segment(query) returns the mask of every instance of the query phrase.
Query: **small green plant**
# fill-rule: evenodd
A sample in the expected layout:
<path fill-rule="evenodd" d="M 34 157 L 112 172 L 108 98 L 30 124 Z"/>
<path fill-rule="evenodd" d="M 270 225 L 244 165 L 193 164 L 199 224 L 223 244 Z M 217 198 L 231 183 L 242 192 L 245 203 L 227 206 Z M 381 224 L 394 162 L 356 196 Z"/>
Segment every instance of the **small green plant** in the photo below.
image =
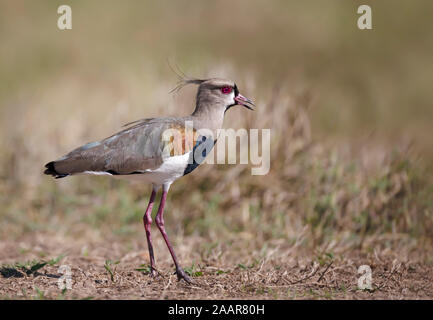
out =
<path fill-rule="evenodd" d="M 259 262 L 259 260 L 258 259 L 254 259 L 254 261 L 250 264 L 248 265 L 241 263 L 238 264 L 237 267 L 244 270 L 250 269 L 255 267 Z"/>
<path fill-rule="evenodd" d="M 48 261 L 47 264 L 51 266 L 55 265 L 62 260 L 65 256 L 66 255 L 62 254 L 60 255 L 56 258 L 54 258 Z"/>
<path fill-rule="evenodd" d="M 47 266 L 47 262 L 37 261 L 30 261 L 32 262 L 21 263 L 17 263 L 16 266 L 19 269 L 23 271 L 28 275 L 35 274 L 38 270 L 42 269 L 46 264 Z"/>
<path fill-rule="evenodd" d="M 111 266 L 119 264 L 120 261 L 117 261 L 113 262 L 110 260 L 106 260 L 104 266 L 104 267 L 109 274 L 112 282 L 115 282 L 115 278 L 114 274 L 115 274 L 116 269 L 115 267 L 113 271 L 111 267 Z"/>
<path fill-rule="evenodd" d="M 194 277 L 198 277 L 203 275 L 203 272 L 201 271 L 195 271 L 195 265 L 193 264 L 192 263 L 191 267 L 188 267 L 184 268 L 184 271 L 190 276 Z"/>
<path fill-rule="evenodd" d="M 244 270 L 248 269 L 249 268 L 245 265 L 241 263 L 239 263 L 238 266 L 238 268 L 240 268 Z"/>
<path fill-rule="evenodd" d="M 35 298 L 36 299 L 40 300 L 44 300 L 45 299 L 45 295 L 43 291 L 42 291 L 37 287 L 35 287 L 35 290 L 37 294 Z"/>
<path fill-rule="evenodd" d="M 22 277 L 24 272 L 26 275 L 30 275 L 35 274 L 40 270 L 47 265 L 52 266 L 56 264 L 62 259 L 63 259 L 64 255 L 63 254 L 48 261 L 44 261 L 34 260 L 23 262 L 18 262 L 12 265 L 5 265 L 0 267 L 0 274 L 5 277 Z"/>
<path fill-rule="evenodd" d="M 228 271 L 221 270 L 217 270 L 216 273 L 218 275 L 228 273 Z"/>
<path fill-rule="evenodd" d="M 151 267 L 150 266 L 145 264 L 141 264 L 138 269 L 137 267 L 135 270 L 141 272 L 145 274 L 150 274 L 151 270 Z"/>

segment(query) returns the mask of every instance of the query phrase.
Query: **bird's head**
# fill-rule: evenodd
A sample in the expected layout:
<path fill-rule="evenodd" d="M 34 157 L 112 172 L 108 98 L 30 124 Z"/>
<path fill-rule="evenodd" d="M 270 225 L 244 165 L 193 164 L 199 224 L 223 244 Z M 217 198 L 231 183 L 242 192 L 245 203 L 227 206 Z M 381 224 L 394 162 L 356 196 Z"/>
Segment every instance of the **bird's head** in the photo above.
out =
<path fill-rule="evenodd" d="M 197 106 L 207 104 L 222 108 L 226 111 L 230 108 L 236 105 L 241 105 L 251 110 L 253 110 L 252 106 L 254 106 L 253 102 L 247 98 L 240 94 L 239 90 L 237 86 L 233 81 L 224 79 L 214 78 L 203 81 L 199 86 L 197 94 Z"/>
<path fill-rule="evenodd" d="M 196 108 L 195 112 L 200 112 L 206 110 L 213 109 L 211 110 L 219 109 L 224 112 L 230 108 L 237 105 L 241 105 L 248 109 L 253 110 L 254 103 L 240 93 L 238 87 L 233 81 L 219 78 L 212 78 L 210 79 L 182 79 L 179 85 L 173 90 L 178 90 L 188 84 L 197 84 L 199 85 L 196 98 Z"/>

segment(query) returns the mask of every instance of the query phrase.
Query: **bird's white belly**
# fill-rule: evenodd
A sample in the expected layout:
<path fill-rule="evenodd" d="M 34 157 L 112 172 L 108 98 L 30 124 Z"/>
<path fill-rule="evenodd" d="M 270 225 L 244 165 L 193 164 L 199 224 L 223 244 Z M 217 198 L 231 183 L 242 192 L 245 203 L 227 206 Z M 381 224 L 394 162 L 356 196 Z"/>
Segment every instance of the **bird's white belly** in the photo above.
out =
<path fill-rule="evenodd" d="M 185 168 L 188 164 L 190 153 L 186 153 L 186 154 L 178 156 L 169 157 L 164 160 L 161 166 L 156 169 L 151 170 L 147 170 L 142 174 L 118 175 L 113 177 L 135 181 L 143 181 L 155 184 L 156 185 L 161 185 L 167 183 L 171 183 L 180 177 L 184 175 Z"/>

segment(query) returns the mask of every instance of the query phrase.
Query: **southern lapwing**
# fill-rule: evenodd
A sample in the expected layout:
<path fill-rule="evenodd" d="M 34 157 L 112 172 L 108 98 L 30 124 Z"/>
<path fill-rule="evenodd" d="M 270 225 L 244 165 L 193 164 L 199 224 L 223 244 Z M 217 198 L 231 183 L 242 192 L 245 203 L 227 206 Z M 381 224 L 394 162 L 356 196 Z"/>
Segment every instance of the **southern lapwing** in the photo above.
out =
<path fill-rule="evenodd" d="M 45 174 L 58 178 L 81 174 L 104 175 L 120 178 L 132 179 L 151 183 L 153 187 L 148 206 L 143 217 L 150 259 L 151 277 L 156 275 L 155 263 L 151 236 L 152 210 L 157 191 L 162 187 L 162 195 L 156 218 L 156 223 L 166 243 L 175 264 L 178 280 L 183 279 L 190 284 L 191 280 L 181 267 L 165 231 L 163 214 L 168 191 L 172 183 L 177 179 L 193 171 L 204 159 L 216 142 L 216 131 L 222 127 L 225 112 L 230 108 L 236 105 L 241 105 L 252 110 L 253 102 L 241 95 L 234 81 L 215 78 L 202 80 L 198 79 L 183 79 L 177 88 L 190 84 L 198 84 L 195 110 L 190 116 L 180 117 L 150 118 L 140 120 L 127 124 L 125 129 L 103 140 L 89 143 L 77 148 L 59 159 L 46 164 Z M 200 132 L 208 132 L 209 134 L 194 135 L 188 144 L 188 130 L 194 134 Z M 167 139 L 167 132 L 176 132 Z"/>

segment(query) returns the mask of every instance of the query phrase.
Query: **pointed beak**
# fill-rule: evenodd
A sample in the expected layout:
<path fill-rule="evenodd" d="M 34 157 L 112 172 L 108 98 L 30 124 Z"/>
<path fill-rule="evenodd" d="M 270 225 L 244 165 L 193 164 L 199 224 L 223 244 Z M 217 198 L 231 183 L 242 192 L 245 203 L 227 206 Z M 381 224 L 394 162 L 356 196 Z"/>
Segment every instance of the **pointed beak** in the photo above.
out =
<path fill-rule="evenodd" d="M 235 100 L 237 104 L 241 105 L 251 110 L 255 110 L 250 106 L 255 106 L 253 102 L 249 99 L 240 94 L 239 94 L 233 99 Z"/>

